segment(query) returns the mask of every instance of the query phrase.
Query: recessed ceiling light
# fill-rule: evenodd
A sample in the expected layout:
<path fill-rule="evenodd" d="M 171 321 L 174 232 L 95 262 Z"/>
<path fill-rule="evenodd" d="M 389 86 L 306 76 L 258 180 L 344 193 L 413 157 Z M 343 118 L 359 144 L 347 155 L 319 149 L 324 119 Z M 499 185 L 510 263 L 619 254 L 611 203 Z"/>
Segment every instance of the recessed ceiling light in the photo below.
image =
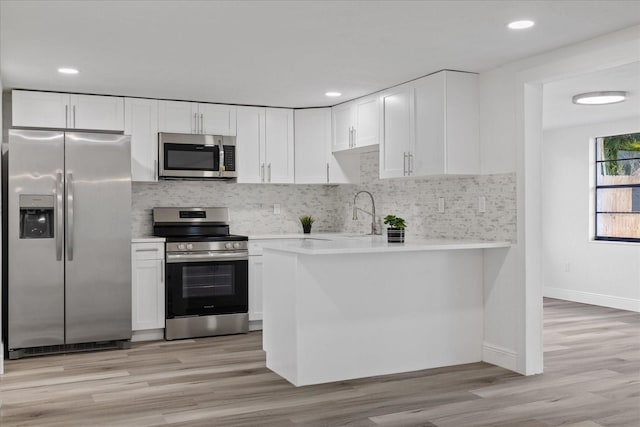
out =
<path fill-rule="evenodd" d="M 587 105 L 597 105 L 610 104 L 622 102 L 626 100 L 627 94 L 625 91 L 602 91 L 600 92 L 593 92 L 580 94 L 573 96 L 572 101 L 574 104 Z"/>
<path fill-rule="evenodd" d="M 327 92 L 324 94 L 328 97 L 338 97 L 342 95 L 340 92 Z"/>
<path fill-rule="evenodd" d="M 62 74 L 78 74 L 79 72 L 77 69 L 73 68 L 65 67 L 61 67 L 63 68 L 58 68 L 58 72 Z"/>
<path fill-rule="evenodd" d="M 533 27 L 535 25 L 534 21 L 528 20 L 518 20 L 520 21 L 515 21 L 511 22 L 506 26 L 511 29 L 525 29 Z"/>

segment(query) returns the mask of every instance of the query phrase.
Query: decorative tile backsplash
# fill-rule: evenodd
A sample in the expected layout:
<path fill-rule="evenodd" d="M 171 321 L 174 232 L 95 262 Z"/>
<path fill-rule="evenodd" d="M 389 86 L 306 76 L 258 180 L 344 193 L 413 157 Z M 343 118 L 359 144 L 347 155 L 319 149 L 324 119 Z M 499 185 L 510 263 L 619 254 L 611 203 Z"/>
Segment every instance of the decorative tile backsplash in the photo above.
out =
<path fill-rule="evenodd" d="M 297 233 L 302 232 L 298 217 L 309 213 L 316 218 L 312 231 L 369 233 L 371 220 L 367 214 L 359 213 L 359 220 L 352 221 L 353 197 L 357 191 L 366 190 L 374 194 L 379 226 L 384 228 L 381 218 L 388 214 L 401 215 L 407 222 L 407 238 L 458 238 L 516 241 L 516 174 L 485 175 L 481 176 L 412 178 L 380 180 L 378 176 L 378 152 L 361 154 L 361 185 L 332 185 L 242 184 L 220 181 L 161 181 L 157 183 L 132 183 L 132 236 L 138 237 L 152 235 L 151 208 L 158 206 L 227 206 L 230 210 L 232 234 L 246 234 Z M 363 194 L 358 197 L 358 206 L 367 211 L 371 209 L 369 197 Z M 486 212 L 478 213 L 478 196 L 486 196 Z M 445 213 L 438 213 L 438 197 L 445 198 Z M 274 214 L 274 204 L 280 204 L 280 214 Z"/>

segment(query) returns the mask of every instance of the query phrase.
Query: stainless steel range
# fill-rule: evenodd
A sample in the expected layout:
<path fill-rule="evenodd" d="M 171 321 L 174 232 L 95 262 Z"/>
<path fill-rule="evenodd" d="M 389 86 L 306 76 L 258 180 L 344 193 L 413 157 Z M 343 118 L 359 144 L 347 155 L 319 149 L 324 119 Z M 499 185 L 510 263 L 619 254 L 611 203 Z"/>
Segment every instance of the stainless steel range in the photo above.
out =
<path fill-rule="evenodd" d="M 175 208 L 161 207 L 153 209 L 153 221 L 154 235 L 166 238 L 165 282 L 166 286 L 166 317 L 165 338 L 169 340 L 185 338 L 232 334 L 248 332 L 248 237 L 229 234 L 229 214 L 227 208 L 220 207 L 198 208 Z"/>

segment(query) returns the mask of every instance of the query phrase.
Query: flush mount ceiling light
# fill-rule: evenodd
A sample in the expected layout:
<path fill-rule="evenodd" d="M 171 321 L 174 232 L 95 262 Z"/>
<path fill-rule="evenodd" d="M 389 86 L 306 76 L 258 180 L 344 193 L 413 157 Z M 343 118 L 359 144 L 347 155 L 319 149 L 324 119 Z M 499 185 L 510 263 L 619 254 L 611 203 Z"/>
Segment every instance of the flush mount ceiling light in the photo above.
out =
<path fill-rule="evenodd" d="M 576 95 L 572 97 L 572 101 L 574 104 L 585 105 L 600 105 L 617 103 L 625 101 L 628 94 L 624 91 L 601 91 L 599 92 L 592 92 L 580 94 Z"/>
<path fill-rule="evenodd" d="M 57 69 L 57 71 L 62 74 L 66 74 L 71 75 L 78 74 L 79 72 L 77 69 L 68 67 L 62 67 Z"/>
<path fill-rule="evenodd" d="M 517 20 L 519 21 L 514 21 L 509 23 L 507 26 L 510 29 L 518 30 L 523 29 L 532 28 L 535 24 L 535 22 L 530 20 Z"/>
<path fill-rule="evenodd" d="M 338 97 L 342 95 L 340 92 L 335 92 L 329 91 L 331 92 L 327 92 L 324 94 L 328 97 Z"/>

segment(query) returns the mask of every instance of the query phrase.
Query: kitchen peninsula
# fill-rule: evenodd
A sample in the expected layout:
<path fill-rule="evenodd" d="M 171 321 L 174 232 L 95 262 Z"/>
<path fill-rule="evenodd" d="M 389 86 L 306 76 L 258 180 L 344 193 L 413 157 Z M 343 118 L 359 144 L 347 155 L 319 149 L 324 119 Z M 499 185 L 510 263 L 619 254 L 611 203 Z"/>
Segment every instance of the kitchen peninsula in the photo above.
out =
<path fill-rule="evenodd" d="M 390 244 L 381 236 L 324 240 L 307 239 L 264 246 L 264 348 L 267 354 L 267 367 L 297 386 L 314 384 L 482 361 L 483 335 L 483 250 L 505 250 L 511 243 L 458 240 L 438 240 L 408 241 L 404 244 Z"/>

